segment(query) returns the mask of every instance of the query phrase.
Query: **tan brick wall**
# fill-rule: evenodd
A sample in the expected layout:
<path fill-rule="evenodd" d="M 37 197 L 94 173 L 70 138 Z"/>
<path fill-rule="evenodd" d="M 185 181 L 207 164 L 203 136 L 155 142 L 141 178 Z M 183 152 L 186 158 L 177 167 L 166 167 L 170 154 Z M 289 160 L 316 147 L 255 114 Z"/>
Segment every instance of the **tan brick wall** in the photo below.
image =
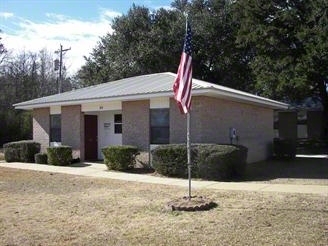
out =
<path fill-rule="evenodd" d="M 150 124 L 149 113 L 150 104 L 149 100 L 141 100 L 139 101 L 130 101 L 122 102 L 122 119 L 123 123 L 122 130 L 123 134 L 122 135 L 122 143 L 125 145 L 133 145 L 143 150 L 148 150 L 149 146 L 149 142 L 150 132 L 149 134 L 150 129 L 149 124 Z"/>
<path fill-rule="evenodd" d="M 170 110 L 169 114 L 170 120 L 170 143 L 186 143 L 186 135 L 187 123 L 187 119 L 186 115 L 181 114 L 176 102 L 173 98 L 170 98 Z"/>
<path fill-rule="evenodd" d="M 71 146 L 73 151 L 73 157 L 76 158 L 78 157 L 84 160 L 84 116 L 81 110 L 81 105 L 75 105 L 73 106 L 63 106 L 61 109 L 61 144 Z"/>
<path fill-rule="evenodd" d="M 46 148 L 49 147 L 50 133 L 50 108 L 39 108 L 33 110 L 33 140 L 40 143 L 41 145 L 41 152 L 46 152 Z"/>
<path fill-rule="evenodd" d="M 230 127 L 236 128 L 239 139 L 239 144 L 245 145 L 249 149 L 248 158 L 248 163 L 265 159 L 271 154 L 270 145 L 274 136 L 273 127 L 273 110 L 256 106 L 221 99 L 202 96 L 194 96 L 192 100 L 191 125 L 191 143 L 230 143 L 229 134 Z M 123 130 L 122 139 L 122 143 L 137 146 L 142 150 L 148 150 L 149 146 L 150 131 L 149 122 L 150 103 L 148 99 L 138 101 L 128 101 L 122 103 Z M 72 146 L 74 153 L 74 157 L 79 157 L 84 161 L 84 115 L 81 111 L 81 106 L 65 106 L 61 108 L 61 116 L 62 124 L 61 128 L 62 140 L 62 144 Z M 43 108 L 33 110 L 33 139 L 41 143 L 43 151 L 49 145 L 49 127 L 50 125 L 49 108 Z M 170 143 L 186 143 L 186 115 L 181 115 L 174 99 L 170 99 Z"/>
<path fill-rule="evenodd" d="M 271 153 L 270 146 L 274 137 L 273 126 L 273 110 L 231 101 L 221 99 L 202 96 L 194 96 L 192 100 L 191 123 L 191 143 L 230 143 L 229 132 L 230 127 L 236 128 L 239 139 L 238 143 L 248 147 L 248 162 L 253 162 L 266 159 Z M 172 98 L 170 113 L 170 136 L 171 143 L 182 142 L 186 142 L 186 123 L 185 116 L 181 115 Z"/>

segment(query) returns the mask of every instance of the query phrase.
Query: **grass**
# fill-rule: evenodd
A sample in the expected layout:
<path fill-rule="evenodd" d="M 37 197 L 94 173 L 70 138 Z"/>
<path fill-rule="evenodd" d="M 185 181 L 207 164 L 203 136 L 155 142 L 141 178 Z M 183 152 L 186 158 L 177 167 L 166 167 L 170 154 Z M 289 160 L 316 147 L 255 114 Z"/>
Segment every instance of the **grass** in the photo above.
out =
<path fill-rule="evenodd" d="M 219 205 L 213 210 L 201 212 L 171 212 L 164 209 L 165 204 L 173 199 L 186 195 L 186 190 L 181 188 L 168 186 L 119 181 L 107 179 L 82 177 L 60 174 L 13 169 L 0 167 L 0 245 L 326 245 L 328 238 L 328 219 L 327 196 L 277 193 L 238 192 L 227 191 L 199 190 L 195 195 L 204 195 L 214 200 Z"/>

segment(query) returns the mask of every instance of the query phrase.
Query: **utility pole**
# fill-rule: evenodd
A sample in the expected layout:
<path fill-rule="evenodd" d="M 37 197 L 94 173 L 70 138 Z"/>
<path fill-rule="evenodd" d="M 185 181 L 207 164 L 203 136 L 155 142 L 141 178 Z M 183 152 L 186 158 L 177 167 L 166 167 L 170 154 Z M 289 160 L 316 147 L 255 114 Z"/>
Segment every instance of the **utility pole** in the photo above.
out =
<path fill-rule="evenodd" d="M 63 59 L 63 53 L 67 51 L 71 50 L 71 48 L 63 49 L 63 47 L 60 43 L 60 49 L 56 51 L 55 52 L 55 53 L 59 53 L 59 62 L 57 58 L 54 62 L 55 62 L 55 71 L 59 70 L 58 83 L 58 93 L 60 94 L 62 91 L 62 75 Z"/>

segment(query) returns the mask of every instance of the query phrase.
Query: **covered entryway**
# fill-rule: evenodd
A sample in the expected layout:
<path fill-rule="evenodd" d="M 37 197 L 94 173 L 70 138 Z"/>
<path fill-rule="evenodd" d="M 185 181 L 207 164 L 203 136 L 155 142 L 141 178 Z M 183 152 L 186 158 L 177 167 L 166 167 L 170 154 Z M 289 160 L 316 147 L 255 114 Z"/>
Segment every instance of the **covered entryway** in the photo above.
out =
<path fill-rule="evenodd" d="M 122 111 L 120 110 L 112 110 L 108 111 L 98 112 L 98 131 L 99 135 L 98 144 L 98 159 L 103 159 L 102 152 L 101 153 L 102 148 L 103 148 L 110 145 L 122 145 L 122 124 L 123 126 L 122 117 Z"/>
<path fill-rule="evenodd" d="M 88 160 L 97 160 L 98 158 L 98 116 L 96 115 L 85 115 L 84 117 L 85 125 L 84 123 L 85 129 L 84 128 L 85 135 L 85 159 Z"/>

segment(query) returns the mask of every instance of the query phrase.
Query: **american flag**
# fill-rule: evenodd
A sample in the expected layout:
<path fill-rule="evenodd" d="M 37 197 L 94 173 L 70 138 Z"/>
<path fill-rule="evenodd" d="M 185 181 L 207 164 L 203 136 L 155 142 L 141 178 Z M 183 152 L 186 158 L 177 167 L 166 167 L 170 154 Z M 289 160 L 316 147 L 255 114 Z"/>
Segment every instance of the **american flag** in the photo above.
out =
<path fill-rule="evenodd" d="M 182 114 L 186 114 L 190 111 L 191 105 L 191 100 L 192 78 L 192 50 L 191 37 L 192 39 L 191 29 L 189 24 L 187 21 L 187 27 L 183 51 L 181 57 L 179 66 L 176 79 L 173 86 L 174 96 L 176 100 Z"/>

